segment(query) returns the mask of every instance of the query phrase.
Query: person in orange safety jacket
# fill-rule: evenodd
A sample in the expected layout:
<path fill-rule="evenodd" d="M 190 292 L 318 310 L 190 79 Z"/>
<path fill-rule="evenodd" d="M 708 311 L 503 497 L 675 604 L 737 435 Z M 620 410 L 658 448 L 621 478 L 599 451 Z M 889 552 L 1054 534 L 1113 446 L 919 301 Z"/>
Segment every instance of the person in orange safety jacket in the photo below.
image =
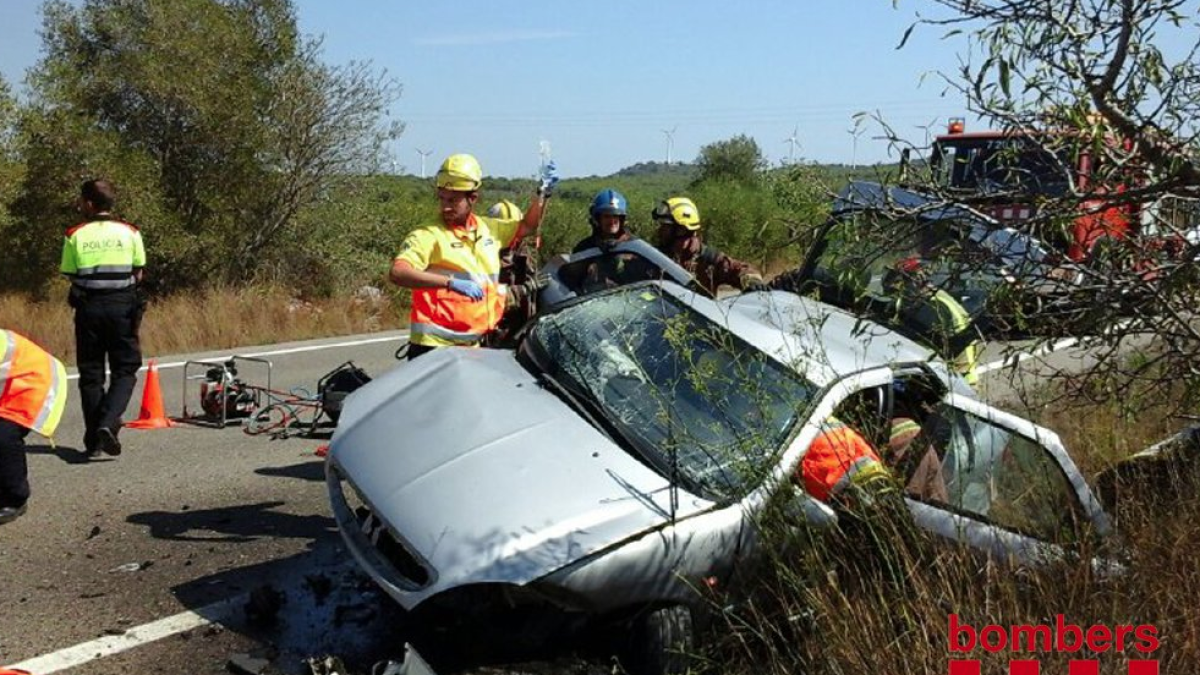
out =
<path fill-rule="evenodd" d="M 477 216 L 473 212 L 482 182 L 482 170 L 476 158 L 467 154 L 453 154 L 443 162 L 436 176 L 437 197 L 440 205 L 440 221 L 419 226 L 407 236 L 393 262 L 389 278 L 396 284 L 413 290 L 408 358 L 412 359 L 436 348 L 448 346 L 476 346 L 501 320 L 506 305 L 505 290 L 498 282 L 501 269 L 500 251 L 515 241 L 536 233 L 546 202 L 558 180 L 553 161 L 543 168 L 537 195 L 520 220 Z"/>
<path fill-rule="evenodd" d="M 866 486 L 878 480 L 887 480 L 890 474 L 871 445 L 860 433 L 832 415 L 822 426 L 822 430 L 814 440 L 800 464 L 799 481 L 812 496 L 824 502 L 829 502 L 843 494 L 851 485 Z"/>
<path fill-rule="evenodd" d="M 52 438 L 64 411 L 68 394 L 67 375 L 62 363 L 27 338 L 13 331 L 0 329 L 0 524 L 11 522 L 25 513 L 30 491 L 24 439 L 30 430 Z"/>

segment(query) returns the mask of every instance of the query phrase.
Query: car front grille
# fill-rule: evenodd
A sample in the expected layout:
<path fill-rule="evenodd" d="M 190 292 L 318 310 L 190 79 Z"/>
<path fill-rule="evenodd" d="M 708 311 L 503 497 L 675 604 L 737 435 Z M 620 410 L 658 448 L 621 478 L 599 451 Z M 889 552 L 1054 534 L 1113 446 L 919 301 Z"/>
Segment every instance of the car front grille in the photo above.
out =
<path fill-rule="evenodd" d="M 353 509 L 361 531 L 386 561 L 390 563 L 399 575 L 419 589 L 429 584 L 430 578 L 428 570 L 421 564 L 413 553 L 394 536 L 389 527 L 366 506 Z"/>
<path fill-rule="evenodd" d="M 356 527 L 357 532 L 347 533 L 363 545 L 370 545 L 378 555 L 378 559 L 390 566 L 398 584 L 411 590 L 418 590 L 428 585 L 431 581 L 431 574 L 428 566 L 416 556 L 394 532 L 389 524 L 378 516 L 366 500 L 362 498 L 357 489 L 349 479 L 339 475 L 340 495 L 356 521 L 356 525 L 342 524 L 343 527 Z"/>

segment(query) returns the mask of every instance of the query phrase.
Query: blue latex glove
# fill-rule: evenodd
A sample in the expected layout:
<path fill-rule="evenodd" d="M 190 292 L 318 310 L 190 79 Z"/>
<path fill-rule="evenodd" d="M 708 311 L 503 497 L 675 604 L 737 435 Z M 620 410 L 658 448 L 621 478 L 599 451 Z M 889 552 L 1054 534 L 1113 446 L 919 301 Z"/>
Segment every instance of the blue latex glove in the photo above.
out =
<path fill-rule="evenodd" d="M 449 289 L 461 295 L 477 301 L 483 299 L 484 292 L 480 285 L 469 279 L 452 278 L 449 282 Z"/>
<path fill-rule="evenodd" d="M 541 169 L 538 190 L 538 194 L 547 198 L 551 196 L 556 185 L 559 180 L 556 169 L 555 161 L 550 161 Z"/>

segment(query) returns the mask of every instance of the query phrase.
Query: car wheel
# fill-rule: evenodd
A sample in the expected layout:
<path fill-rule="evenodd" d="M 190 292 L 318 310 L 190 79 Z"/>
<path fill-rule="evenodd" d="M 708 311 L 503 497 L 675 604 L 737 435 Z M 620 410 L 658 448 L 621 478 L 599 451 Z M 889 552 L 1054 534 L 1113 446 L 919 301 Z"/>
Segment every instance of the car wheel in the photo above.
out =
<path fill-rule="evenodd" d="M 634 675 L 682 675 L 695 666 L 695 633 L 691 611 L 685 606 L 676 605 L 648 611 L 634 621 L 629 670 Z"/>

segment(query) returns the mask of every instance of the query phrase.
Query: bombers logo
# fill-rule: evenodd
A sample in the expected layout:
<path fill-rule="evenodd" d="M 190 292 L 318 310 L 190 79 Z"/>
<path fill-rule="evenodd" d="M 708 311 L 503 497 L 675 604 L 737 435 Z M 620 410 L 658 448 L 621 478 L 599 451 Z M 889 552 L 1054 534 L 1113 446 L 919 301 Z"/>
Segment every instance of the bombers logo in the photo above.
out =
<path fill-rule="evenodd" d="M 950 614 L 949 619 L 948 648 L 952 654 L 971 654 L 977 647 L 988 653 L 1075 653 L 1085 650 L 1090 654 L 1122 653 L 1129 649 L 1143 655 L 1151 655 L 1161 645 L 1154 625 L 1094 625 L 1084 628 L 1067 622 L 1062 614 L 1055 616 L 1054 625 L 1021 625 L 1003 626 L 991 624 L 978 628 L 960 621 L 957 614 Z M 980 660 L 959 659 L 948 662 L 948 675 L 981 675 Z M 1009 660 L 1009 675 L 1041 675 L 1040 661 L 1031 659 Z M 1158 660 L 1129 659 L 1127 669 L 1128 675 L 1159 675 Z M 1070 662 L 1067 675 L 1099 675 L 1099 659 L 1077 659 Z"/>

